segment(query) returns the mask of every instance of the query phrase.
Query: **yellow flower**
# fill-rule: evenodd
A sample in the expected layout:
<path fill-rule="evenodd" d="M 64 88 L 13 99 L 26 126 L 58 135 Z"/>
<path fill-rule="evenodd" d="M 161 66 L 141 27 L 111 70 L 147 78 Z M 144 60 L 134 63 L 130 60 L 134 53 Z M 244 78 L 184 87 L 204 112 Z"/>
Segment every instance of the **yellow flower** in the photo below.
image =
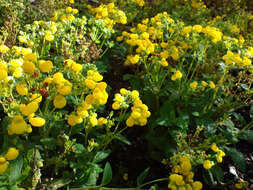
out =
<path fill-rule="evenodd" d="M 98 124 L 97 115 L 98 114 L 92 114 L 89 119 L 90 122 L 92 126 L 96 126 Z"/>
<path fill-rule="evenodd" d="M 170 180 L 176 183 L 176 185 L 181 186 L 183 186 L 185 184 L 183 178 L 183 176 L 176 174 L 171 174 L 169 178 Z"/>
<path fill-rule="evenodd" d="M 165 59 L 166 59 L 170 56 L 169 55 L 168 51 L 164 51 L 160 53 L 160 56 Z"/>
<path fill-rule="evenodd" d="M 130 127 L 134 126 L 135 123 L 132 117 L 130 117 L 126 120 L 126 124 L 129 128 Z"/>
<path fill-rule="evenodd" d="M 39 64 L 39 69 L 43 72 L 50 72 L 52 70 L 53 64 L 52 62 L 48 60 L 49 61 L 41 60 L 37 63 Z"/>
<path fill-rule="evenodd" d="M 72 9 L 72 13 L 75 14 L 77 14 L 79 12 L 78 9 Z"/>
<path fill-rule="evenodd" d="M 60 95 L 56 95 L 54 99 L 53 103 L 55 107 L 55 108 L 59 108 L 60 109 L 66 106 L 67 101 L 66 100 L 64 96 Z"/>
<path fill-rule="evenodd" d="M 203 186 L 201 182 L 197 181 L 196 181 L 191 185 L 193 186 L 193 190 L 201 190 Z"/>
<path fill-rule="evenodd" d="M 64 79 L 63 74 L 59 72 L 58 72 L 54 74 L 53 77 L 53 82 L 57 83 L 57 84 L 61 83 Z"/>
<path fill-rule="evenodd" d="M 36 62 L 37 61 L 37 57 L 36 54 L 32 53 L 27 53 L 29 54 L 24 55 L 24 62 Z"/>
<path fill-rule="evenodd" d="M 31 74 L 33 74 L 35 70 L 35 66 L 34 63 L 33 63 L 30 61 L 25 61 L 22 66 L 23 72 Z"/>
<path fill-rule="evenodd" d="M 80 72 L 82 69 L 82 65 L 74 62 L 72 65 L 72 70 L 76 72 Z"/>
<path fill-rule="evenodd" d="M 45 40 L 46 40 L 50 42 L 54 40 L 54 36 L 52 35 L 50 31 L 47 31 L 45 35 Z"/>
<path fill-rule="evenodd" d="M 182 77 L 182 73 L 178 70 L 177 70 L 174 75 L 176 75 L 174 76 L 178 79 L 181 79 Z"/>
<path fill-rule="evenodd" d="M 135 99 L 139 98 L 139 92 L 137 90 L 133 90 L 130 95 L 131 95 L 132 98 Z"/>
<path fill-rule="evenodd" d="M 115 102 L 112 104 L 112 108 L 115 110 L 121 109 L 120 108 L 120 106 L 119 102 Z"/>
<path fill-rule="evenodd" d="M 72 12 L 72 8 L 71 7 L 67 7 L 66 10 L 67 13 L 71 13 Z"/>
<path fill-rule="evenodd" d="M 42 97 L 41 94 L 32 94 L 32 95 L 29 99 L 29 100 L 34 102 L 39 103 L 42 101 Z"/>
<path fill-rule="evenodd" d="M 8 76 L 8 74 L 6 70 L 0 70 L 0 81 L 3 80 L 5 80 Z"/>
<path fill-rule="evenodd" d="M 5 54 L 9 49 L 6 45 L 0 45 L 0 53 Z"/>
<path fill-rule="evenodd" d="M 214 87 L 215 89 L 215 85 L 212 80 L 209 84 L 209 87 L 213 89 Z"/>
<path fill-rule="evenodd" d="M 124 88 L 121 88 L 120 91 L 121 95 L 126 96 L 128 92 L 129 91 Z"/>
<path fill-rule="evenodd" d="M 19 153 L 19 152 L 20 151 L 15 148 L 11 147 L 12 148 L 9 148 L 7 153 L 6 153 L 4 157 L 8 160 L 14 160 L 18 157 Z"/>
<path fill-rule="evenodd" d="M 103 117 L 100 117 L 98 120 L 98 125 L 103 125 L 107 123 L 107 119 Z"/>
<path fill-rule="evenodd" d="M 197 86 L 198 84 L 195 80 L 194 82 L 190 83 L 190 88 L 195 89 Z"/>
<path fill-rule="evenodd" d="M 0 175 L 1 175 L 7 170 L 8 166 L 9 163 L 6 161 L 2 163 L 0 161 Z M 0 159 L 2 158 L 1 156 Z"/>
<path fill-rule="evenodd" d="M 209 160 L 205 160 L 203 164 L 203 167 L 207 170 L 208 170 L 215 164 L 213 162 Z"/>
<path fill-rule="evenodd" d="M 90 79 L 85 79 L 85 85 L 90 89 L 94 89 L 95 88 L 97 83 L 94 81 Z"/>
<path fill-rule="evenodd" d="M 60 94 L 65 96 L 70 94 L 72 89 L 72 85 L 69 81 L 65 80 L 65 81 L 59 84 L 58 89 L 58 93 L 60 93 Z"/>
<path fill-rule="evenodd" d="M 205 81 L 202 81 L 201 84 L 204 88 L 205 87 L 208 85 Z"/>
<path fill-rule="evenodd" d="M 32 117 L 34 118 L 30 118 L 29 121 L 32 126 L 37 127 L 43 127 L 41 126 L 45 125 L 45 119 L 40 117 Z"/>
<path fill-rule="evenodd" d="M 216 143 L 212 143 L 211 148 L 214 152 L 218 152 L 219 150 L 219 149 L 216 145 Z"/>
<path fill-rule="evenodd" d="M 17 84 L 16 87 L 16 91 L 17 91 L 19 95 L 23 95 L 23 96 L 28 94 L 28 90 L 26 86 L 26 84 Z"/>
<path fill-rule="evenodd" d="M 28 116 L 34 113 L 38 110 L 39 106 L 37 102 L 33 101 L 34 102 L 31 102 L 27 105 L 21 104 L 20 106 L 20 110 L 21 112 L 24 116 Z"/>
<path fill-rule="evenodd" d="M 162 58 L 161 62 L 160 62 L 162 66 L 166 67 L 167 65 L 168 67 L 168 63 L 165 58 Z"/>
<path fill-rule="evenodd" d="M 74 0 L 69 0 L 69 3 L 74 4 Z"/>
<path fill-rule="evenodd" d="M 21 115 L 16 115 L 11 122 L 11 127 L 10 125 L 9 133 L 14 134 L 24 134 L 27 130 L 27 123 L 26 123 Z"/>
<path fill-rule="evenodd" d="M 198 33 L 200 33 L 202 30 L 202 26 L 200 25 L 194 25 L 192 29 Z"/>

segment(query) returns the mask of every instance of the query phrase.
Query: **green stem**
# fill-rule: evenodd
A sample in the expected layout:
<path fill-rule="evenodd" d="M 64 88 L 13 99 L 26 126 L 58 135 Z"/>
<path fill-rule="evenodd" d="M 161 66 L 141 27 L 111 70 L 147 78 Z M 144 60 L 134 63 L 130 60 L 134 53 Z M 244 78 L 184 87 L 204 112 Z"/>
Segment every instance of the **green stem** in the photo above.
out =
<path fill-rule="evenodd" d="M 251 128 L 252 126 L 253 128 L 253 120 L 247 124 L 244 128 L 239 131 L 236 135 L 237 136 L 240 134 L 244 131 Z"/>

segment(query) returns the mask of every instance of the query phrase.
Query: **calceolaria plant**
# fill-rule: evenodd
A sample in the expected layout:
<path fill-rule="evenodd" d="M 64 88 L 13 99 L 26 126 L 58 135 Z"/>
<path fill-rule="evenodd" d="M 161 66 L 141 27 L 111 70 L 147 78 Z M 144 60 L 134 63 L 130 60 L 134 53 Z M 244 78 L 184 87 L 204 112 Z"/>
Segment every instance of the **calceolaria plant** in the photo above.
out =
<path fill-rule="evenodd" d="M 138 91 L 129 91 L 121 88 L 121 94 L 115 94 L 115 103 L 111 106 L 116 110 L 122 110 L 119 114 L 108 113 L 103 113 L 104 106 L 107 102 L 108 96 L 106 89 L 108 85 L 103 81 L 103 76 L 98 72 L 95 66 L 90 64 L 82 65 L 70 59 L 57 64 L 47 59 L 41 59 L 28 48 L 19 47 L 21 51 L 17 53 L 17 46 L 0 53 L 2 57 L 0 64 L 1 72 L 1 104 L 6 114 L 5 123 L 1 133 L 3 144 L 0 162 L 0 171 L 3 176 L 13 175 L 13 167 L 19 167 L 19 172 L 17 181 L 21 174 L 31 187 L 35 188 L 42 178 L 63 178 L 67 179 L 67 183 L 75 184 L 76 180 L 80 186 L 85 185 L 95 185 L 96 179 L 90 180 L 92 174 L 97 176 L 102 170 L 96 163 L 100 161 L 108 154 L 107 145 L 115 138 L 121 138 L 121 134 L 126 128 L 135 125 L 145 125 L 150 114 L 146 105 L 140 100 Z M 120 123 L 126 119 L 126 127 L 122 129 Z M 129 111 L 130 104 L 133 104 L 131 115 Z M 22 163 L 26 163 L 26 168 L 22 168 Z M 18 159 L 12 166 L 12 160 Z M 51 177 L 49 171 L 54 171 Z M 74 178 L 71 172 L 75 173 Z M 14 185 L 16 181 L 11 181 Z M 25 174 L 21 171 L 26 170 Z"/>

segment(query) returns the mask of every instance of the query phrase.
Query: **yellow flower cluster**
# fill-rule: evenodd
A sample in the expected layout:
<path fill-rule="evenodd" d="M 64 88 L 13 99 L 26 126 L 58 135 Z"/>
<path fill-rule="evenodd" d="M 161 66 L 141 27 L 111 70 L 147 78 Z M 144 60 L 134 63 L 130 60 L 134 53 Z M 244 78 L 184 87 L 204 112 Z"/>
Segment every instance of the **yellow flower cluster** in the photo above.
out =
<path fill-rule="evenodd" d="M 145 1 L 143 0 L 135 0 L 135 3 L 139 5 L 137 6 L 143 7 L 145 5 Z"/>
<path fill-rule="evenodd" d="M 229 66 L 234 65 L 240 67 L 245 66 L 249 66 L 251 65 L 250 54 L 246 54 L 246 56 L 241 57 L 239 53 L 233 53 L 232 51 L 228 50 L 226 54 L 222 58 L 225 62 L 225 64 Z"/>
<path fill-rule="evenodd" d="M 7 152 L 4 156 L 0 156 L 0 175 L 1 175 L 7 170 L 9 163 L 8 161 L 14 160 L 18 157 L 19 153 L 19 149 L 18 151 L 16 148 L 10 147 L 12 148 L 9 148 Z"/>
<path fill-rule="evenodd" d="M 173 80 L 173 81 L 177 79 L 181 79 L 183 75 L 182 74 L 179 70 L 175 70 L 177 71 L 171 76 L 171 80 Z"/>
<path fill-rule="evenodd" d="M 73 9 L 72 7 L 68 7 L 64 10 L 58 10 L 54 12 L 54 16 L 50 19 L 53 21 L 55 21 L 59 20 L 64 22 L 69 21 L 73 21 L 75 18 L 75 16 L 73 16 L 79 12 L 78 9 Z"/>
<path fill-rule="evenodd" d="M 217 162 L 220 163 L 222 162 L 223 158 L 225 155 L 225 153 L 221 150 L 219 149 L 215 143 L 214 142 L 211 146 L 211 148 L 214 152 L 218 153 L 216 155 Z"/>
<path fill-rule="evenodd" d="M 211 146 L 211 148 L 215 153 L 216 151 L 216 155 L 215 156 L 218 163 L 221 163 L 223 160 L 224 155 L 225 157 L 225 153 L 217 147 L 216 143 L 213 143 Z M 209 160 L 205 160 L 203 163 L 203 167 L 207 170 L 208 170 L 213 166 L 215 165 L 214 161 Z"/>
<path fill-rule="evenodd" d="M 202 183 L 198 181 L 195 181 L 193 180 L 194 174 L 191 170 L 192 169 L 190 159 L 186 156 L 182 156 L 178 154 L 177 154 L 173 156 L 172 160 L 174 163 L 175 164 L 172 170 L 174 172 L 169 176 L 170 181 L 168 185 L 168 188 L 172 190 L 198 190 L 202 189 Z"/>
<path fill-rule="evenodd" d="M 71 113 L 68 117 L 68 123 L 70 126 L 74 126 L 83 122 L 83 119 L 88 118 L 90 118 L 88 120 L 91 125 L 92 126 L 101 125 L 106 123 L 106 119 L 105 118 L 101 118 L 97 119 L 97 114 L 92 111 L 89 111 L 92 107 L 106 104 L 108 97 L 108 95 L 106 91 L 107 84 L 105 82 L 101 82 L 103 78 L 103 76 L 99 74 L 96 70 L 90 70 L 87 72 L 87 76 L 85 80 L 84 80 L 86 87 L 92 91 L 86 96 L 84 101 L 77 107 L 76 111 Z"/>
<path fill-rule="evenodd" d="M 105 4 L 101 4 L 99 7 L 95 8 L 91 7 L 93 6 L 88 5 L 89 10 L 91 13 L 91 14 L 95 15 L 95 18 L 98 19 L 102 19 L 109 28 L 113 28 L 114 24 L 118 23 L 125 24 L 127 23 L 127 18 L 124 12 L 120 10 L 116 7 L 115 7 L 114 3 L 110 3 L 106 5 Z"/>
<path fill-rule="evenodd" d="M 126 124 L 129 128 L 135 125 L 145 126 L 147 122 L 147 118 L 150 117 L 151 113 L 148 111 L 148 107 L 144 104 L 142 102 L 139 97 L 139 92 L 136 90 L 131 91 L 124 89 L 126 88 L 121 88 L 123 89 L 120 89 L 120 93 L 115 94 L 114 103 L 113 102 L 112 107 L 115 111 L 116 110 L 123 108 L 128 108 L 130 103 L 133 103 L 133 106 L 131 108 L 132 111 L 126 122 Z"/>
<path fill-rule="evenodd" d="M 201 1 L 203 0 L 196 1 L 198 0 L 193 0 L 191 4 L 192 7 L 195 8 L 206 8 L 206 5 Z"/>
<path fill-rule="evenodd" d="M 209 81 L 209 85 L 206 81 L 201 81 L 200 85 L 201 83 L 201 87 L 202 91 L 205 87 L 209 86 L 211 89 L 214 89 L 216 86 L 214 82 L 213 81 Z M 197 88 L 199 84 L 198 83 L 197 81 L 194 81 L 190 83 L 189 87 L 194 90 L 195 89 Z"/>

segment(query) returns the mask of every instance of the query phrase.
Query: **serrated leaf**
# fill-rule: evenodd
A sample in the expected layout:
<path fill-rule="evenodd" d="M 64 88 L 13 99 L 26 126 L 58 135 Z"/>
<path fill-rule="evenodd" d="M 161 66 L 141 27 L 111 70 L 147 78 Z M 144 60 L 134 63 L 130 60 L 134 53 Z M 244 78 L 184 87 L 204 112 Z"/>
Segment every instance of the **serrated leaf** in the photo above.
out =
<path fill-rule="evenodd" d="M 19 179 L 21 175 L 21 171 L 23 166 L 23 159 L 20 155 L 12 164 L 13 168 L 11 168 L 10 176 L 9 177 L 9 181 L 10 185 L 14 185 L 18 179 Z"/>
<path fill-rule="evenodd" d="M 244 157 L 242 153 L 237 151 L 235 148 L 229 148 L 225 149 L 227 150 L 226 154 L 230 156 L 232 159 L 235 165 L 243 172 L 245 172 L 246 168 L 245 158 Z"/>
<path fill-rule="evenodd" d="M 116 134 L 118 135 L 115 135 L 115 138 L 128 145 L 131 145 L 131 142 L 124 136 L 120 134 Z"/>
<path fill-rule="evenodd" d="M 245 140 L 252 140 L 253 138 L 253 130 L 244 130 L 246 131 L 241 131 L 243 132 L 239 133 L 238 138 Z"/>
<path fill-rule="evenodd" d="M 137 178 L 137 186 L 140 186 L 143 182 L 147 175 L 149 171 L 150 167 L 146 168 Z"/>
<path fill-rule="evenodd" d="M 110 150 L 105 150 L 107 151 L 101 151 L 97 152 L 94 158 L 94 162 L 96 163 L 101 161 L 108 157 L 111 152 Z"/>
<path fill-rule="evenodd" d="M 102 179 L 101 186 L 105 186 L 105 185 L 109 184 L 112 179 L 112 170 L 109 162 L 106 162 L 106 164 L 104 170 Z"/>

